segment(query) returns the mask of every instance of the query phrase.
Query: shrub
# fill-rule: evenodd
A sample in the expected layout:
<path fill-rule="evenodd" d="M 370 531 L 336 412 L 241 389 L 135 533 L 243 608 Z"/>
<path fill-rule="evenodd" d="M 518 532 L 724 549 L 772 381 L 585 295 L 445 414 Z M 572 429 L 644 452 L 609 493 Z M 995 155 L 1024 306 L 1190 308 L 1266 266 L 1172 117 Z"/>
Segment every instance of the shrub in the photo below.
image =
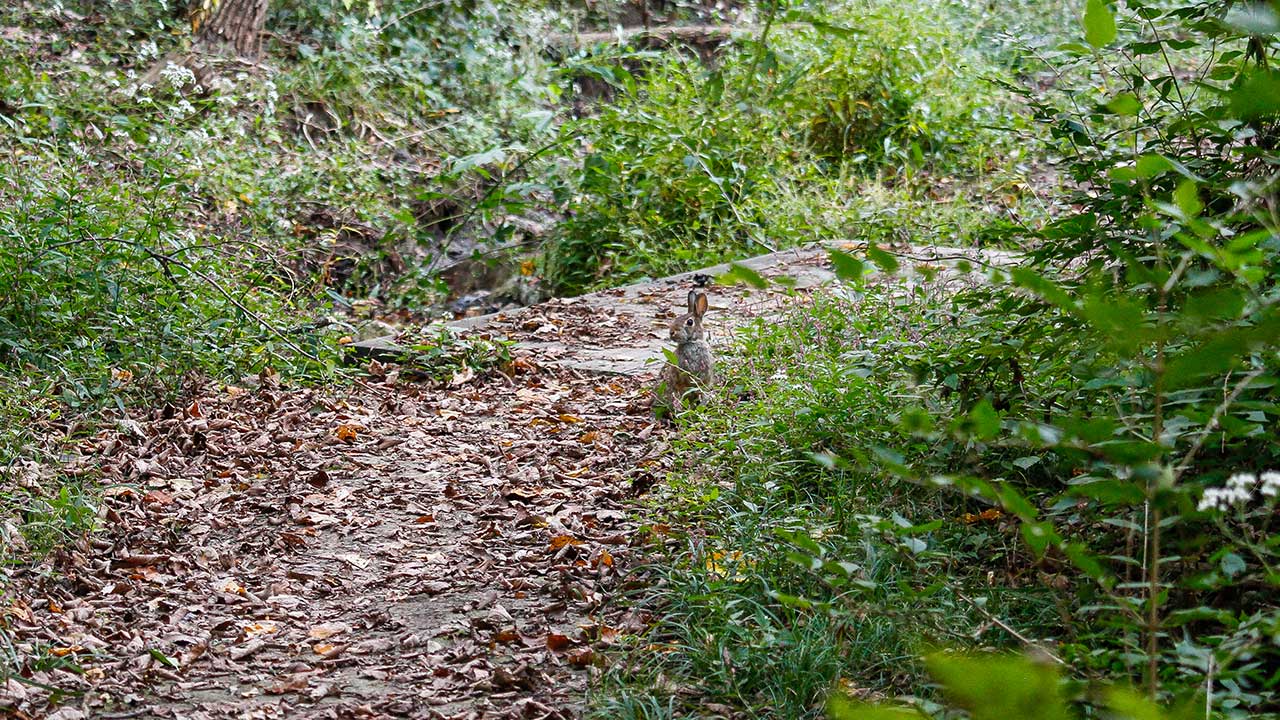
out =
<path fill-rule="evenodd" d="M 781 122 L 789 124 L 818 156 L 828 161 L 861 163 L 893 172 L 896 166 L 936 165 L 941 169 L 957 168 L 977 172 L 1001 137 L 992 126 L 1008 124 L 1014 108 L 1007 93 L 996 85 L 1002 73 L 976 50 L 977 41 L 945 7 L 910 1 L 898 3 L 846 3 L 834 7 L 822 28 L 789 31 L 780 37 L 778 52 L 787 62 L 777 71 L 798 76 L 780 104 Z"/>

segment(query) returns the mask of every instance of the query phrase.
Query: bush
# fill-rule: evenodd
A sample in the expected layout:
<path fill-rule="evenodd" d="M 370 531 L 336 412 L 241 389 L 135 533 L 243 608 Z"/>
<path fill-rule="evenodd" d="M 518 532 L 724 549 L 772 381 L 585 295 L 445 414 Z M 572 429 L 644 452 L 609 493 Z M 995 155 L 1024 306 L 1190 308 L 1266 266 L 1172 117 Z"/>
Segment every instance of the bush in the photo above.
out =
<path fill-rule="evenodd" d="M 847 3 L 832 9 L 823 28 L 785 32 L 778 42 L 778 54 L 787 60 L 777 72 L 798 75 L 780 102 L 781 122 L 802 136 L 815 154 L 828 161 L 861 163 L 890 172 L 929 164 L 945 171 L 953 168 L 979 172 L 1002 137 L 993 126 L 1009 124 L 1014 108 L 1008 95 L 996 85 L 1002 73 L 977 50 L 977 41 L 945 7 L 910 1 L 899 3 Z"/>
<path fill-rule="evenodd" d="M 760 123 L 725 94 L 726 80 L 713 81 L 696 59 L 674 58 L 655 62 L 646 69 L 645 81 L 572 131 L 582 135 L 586 154 L 572 185 L 569 216 L 559 227 L 557 240 L 547 254 L 547 272 L 559 289 L 571 292 L 597 286 L 619 284 L 638 276 L 668 272 L 773 244 L 765 240 L 778 230 L 776 220 L 762 213 L 768 197 L 778 192 L 780 147 Z"/>

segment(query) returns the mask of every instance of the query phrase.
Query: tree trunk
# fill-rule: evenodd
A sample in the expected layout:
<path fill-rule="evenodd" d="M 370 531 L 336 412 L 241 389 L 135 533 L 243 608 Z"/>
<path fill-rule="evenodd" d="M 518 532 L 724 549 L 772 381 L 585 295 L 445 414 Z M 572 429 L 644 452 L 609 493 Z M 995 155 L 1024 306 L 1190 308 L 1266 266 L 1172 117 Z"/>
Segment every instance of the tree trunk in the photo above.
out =
<path fill-rule="evenodd" d="M 197 48 L 208 51 L 224 51 L 229 48 L 237 55 L 255 60 L 260 53 L 262 32 L 264 28 L 269 0 L 219 0 L 211 16 L 199 29 L 197 37 Z"/>

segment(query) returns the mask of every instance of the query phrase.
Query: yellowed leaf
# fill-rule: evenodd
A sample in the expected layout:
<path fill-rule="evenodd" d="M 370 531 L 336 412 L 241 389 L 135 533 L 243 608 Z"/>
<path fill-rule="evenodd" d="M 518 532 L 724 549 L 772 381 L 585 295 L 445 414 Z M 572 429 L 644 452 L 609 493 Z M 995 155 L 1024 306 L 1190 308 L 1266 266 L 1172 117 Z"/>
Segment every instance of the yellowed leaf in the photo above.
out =
<path fill-rule="evenodd" d="M 557 551 L 569 545 L 580 546 L 584 544 L 583 541 L 577 539 L 569 535 L 558 535 L 551 538 L 549 546 L 549 551 Z"/>
<path fill-rule="evenodd" d="M 270 621 L 262 621 L 249 624 L 244 627 L 244 632 L 245 636 L 250 638 L 262 635 L 267 635 L 276 633 L 278 628 L 274 622 Z"/>

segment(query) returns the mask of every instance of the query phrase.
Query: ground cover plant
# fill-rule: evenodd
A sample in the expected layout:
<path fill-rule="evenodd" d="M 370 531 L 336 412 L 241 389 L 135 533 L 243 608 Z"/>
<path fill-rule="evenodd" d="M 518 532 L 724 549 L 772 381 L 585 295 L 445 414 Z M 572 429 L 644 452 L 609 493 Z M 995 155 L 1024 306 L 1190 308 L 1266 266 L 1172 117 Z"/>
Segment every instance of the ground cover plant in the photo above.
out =
<path fill-rule="evenodd" d="M 894 681 L 876 660 L 907 678 L 898 692 L 925 715 L 943 712 L 947 700 L 979 717 L 1041 717 L 1108 711 L 1122 717 L 1160 717 L 1159 702 L 1182 714 L 1248 717 L 1274 712 L 1274 541 L 1269 530 L 1277 493 L 1274 377 L 1276 357 L 1274 167 L 1274 12 L 1266 5 L 1244 10 L 1214 3 L 1111 6 L 1094 1 L 1081 8 L 1080 36 L 1043 54 L 1054 88 L 1025 90 L 1033 115 L 1058 137 L 1063 169 L 1079 190 L 1050 223 L 1015 230 L 1032 250 L 1018 267 L 976 271 L 986 282 L 948 293 L 948 302 L 928 304 L 910 284 L 890 292 L 865 278 L 867 268 L 912 270 L 874 245 L 866 254 L 834 252 L 835 269 L 861 289 L 859 304 L 833 314 L 821 300 L 811 309 L 739 337 L 727 405 L 710 404 L 688 417 L 684 440 L 696 467 L 683 472 L 652 517 L 690 530 L 653 571 L 661 587 L 639 600 L 666 621 L 632 649 L 598 702 L 600 716 L 675 717 L 713 713 L 768 717 L 820 716 L 830 707 L 834 717 L 915 717 L 917 712 L 868 702 Z M 1072 671 L 1066 683 L 1010 660 L 931 665 L 946 694 L 928 689 L 920 659 L 930 647 L 1025 651 Z M 907 548 L 911 562 L 879 574 L 895 548 Z M 1108 682 L 1140 688 L 1145 698 L 1102 689 Z M 989 696 L 996 686 L 1009 693 L 1007 705 Z M 912 497 L 934 504 L 922 517 Z"/>
<path fill-rule="evenodd" d="M 1206 0 L 732 2 L 270 1 L 258 57 L 207 54 L 198 39 L 215 3 L 77 1 L 0 8 L 0 503 L 0 561 L 27 595 L 4 593 L 0 619 L 0 690 L 16 712 L 97 701 L 48 684 L 98 688 L 110 661 L 157 685 L 227 658 L 272 679 L 235 697 L 326 703 L 338 674 L 363 662 L 400 694 L 437 680 L 517 715 L 551 714 L 533 695 L 557 677 L 593 717 L 1257 717 L 1277 713 L 1276 497 L 1280 487 L 1275 368 L 1280 337 L 1276 152 L 1280 5 Z M 713 304 L 743 282 L 787 310 L 720 339 L 722 384 L 703 404 L 660 428 L 643 411 L 639 380 L 595 380 L 559 366 L 556 354 L 635 344 L 649 329 L 567 296 L 817 242 L 838 281 L 816 292 L 737 266 L 712 282 Z M 270 565 L 279 588 L 217 578 L 217 603 L 249 613 L 196 637 L 147 615 L 147 639 L 117 637 L 134 598 L 164 606 L 163 581 L 212 582 L 191 541 L 240 542 L 217 559 L 222 569 Z M 404 601 L 448 592 L 451 562 L 509 531 L 501 598 L 478 593 L 491 579 L 475 574 L 445 640 L 409 629 Z M 330 580 L 285 566 L 297 553 L 362 577 L 350 604 L 397 608 L 319 630 L 253 615 L 254 601 L 337 603 Z M 376 596 L 379 569 L 339 530 L 354 522 L 374 546 L 384 519 L 422 551 L 436 532 L 466 552 L 386 555 L 397 597 Z M 427 321 L 549 296 L 567 297 L 471 336 Z M 350 342 L 402 328 L 413 360 L 343 365 Z M 201 518 L 222 502 L 238 511 L 227 534 Z M 399 461 L 391 488 L 377 465 L 388 452 Z M 339 509 L 356 491 L 368 517 Z M 411 715 L 403 696 L 377 710 Z M 276 621 L 297 637 L 270 644 Z M 695 22 L 693 38 L 665 32 Z"/>

